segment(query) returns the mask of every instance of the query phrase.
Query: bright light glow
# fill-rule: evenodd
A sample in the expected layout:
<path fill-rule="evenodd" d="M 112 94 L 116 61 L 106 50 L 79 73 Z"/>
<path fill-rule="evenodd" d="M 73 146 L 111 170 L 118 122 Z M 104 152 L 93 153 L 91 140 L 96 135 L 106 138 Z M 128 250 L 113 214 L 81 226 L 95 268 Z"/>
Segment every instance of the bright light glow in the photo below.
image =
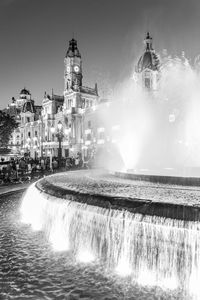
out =
<path fill-rule="evenodd" d="M 82 146 L 82 148 L 83 150 L 89 148 L 86 146 Z"/>
<path fill-rule="evenodd" d="M 60 120 L 57 125 L 59 131 L 61 131 L 63 126 Z"/>
<path fill-rule="evenodd" d="M 96 105 L 92 106 L 93 111 L 97 110 L 96 109 L 96 106 L 94 106 Z"/>
<path fill-rule="evenodd" d="M 97 142 L 97 144 L 104 144 L 105 143 L 104 139 L 99 139 Z"/>
<path fill-rule="evenodd" d="M 120 141 L 118 141 L 118 145 L 119 149 L 124 161 L 125 167 L 127 169 L 131 167 L 129 166 L 135 167 L 138 161 L 140 152 L 138 139 L 136 135 L 134 137 L 134 133 L 128 133 L 124 135 Z"/>
<path fill-rule="evenodd" d="M 116 269 L 116 271 L 118 275 L 123 277 L 130 276 L 132 272 L 132 270 L 129 264 L 130 263 L 125 262 L 127 261 L 121 260 L 118 265 Z"/>
<path fill-rule="evenodd" d="M 99 132 L 104 132 L 105 130 L 105 128 L 103 127 L 101 127 L 97 129 L 98 132 L 101 133 Z"/>
<path fill-rule="evenodd" d="M 43 215 L 45 211 L 46 201 L 46 200 L 41 194 L 37 188 L 35 188 L 35 184 L 32 184 L 28 189 L 23 199 L 22 204 L 20 209 L 21 215 L 21 220 L 22 222 L 27 224 L 31 224 L 33 230 L 41 230 L 43 226 L 44 219 Z"/>
<path fill-rule="evenodd" d="M 85 132 L 85 134 L 90 134 L 91 133 L 91 129 L 86 129 Z"/>
<path fill-rule="evenodd" d="M 157 284 L 157 282 L 155 274 L 153 271 L 151 271 L 143 269 L 144 270 L 141 270 L 137 280 L 138 284 L 145 286 L 156 286 Z"/>
<path fill-rule="evenodd" d="M 86 142 L 85 140 L 85 145 L 90 145 L 92 143 L 90 142 L 92 141 L 88 140 Z"/>
<path fill-rule="evenodd" d="M 169 117 L 169 122 L 171 123 L 175 122 L 176 118 L 177 117 L 173 114 L 170 114 Z"/>
<path fill-rule="evenodd" d="M 90 251 L 86 250 L 83 250 L 79 251 L 79 252 L 77 256 L 77 260 L 84 263 L 89 263 L 93 261 L 94 261 L 95 257 L 94 256 Z"/>
<path fill-rule="evenodd" d="M 195 299 L 200 299 L 200 270 L 194 270 L 191 275 L 190 277 L 189 284 L 189 290 L 191 294 L 195 296 Z"/>
<path fill-rule="evenodd" d="M 68 135 L 69 133 L 69 129 L 67 128 L 66 127 L 64 131 L 65 135 Z"/>
<path fill-rule="evenodd" d="M 55 127 L 52 126 L 50 130 L 51 130 L 51 133 L 55 133 Z"/>
<path fill-rule="evenodd" d="M 54 250 L 57 251 L 67 251 L 69 248 L 69 244 L 66 237 L 65 233 L 62 227 L 62 225 L 56 224 L 54 228 L 53 229 L 50 234 L 49 239 L 52 244 Z"/>
<path fill-rule="evenodd" d="M 174 290 L 178 288 L 178 284 L 177 279 L 178 278 L 172 277 L 168 278 L 164 278 L 160 283 L 159 281 L 159 284 L 162 288 L 167 289 Z"/>

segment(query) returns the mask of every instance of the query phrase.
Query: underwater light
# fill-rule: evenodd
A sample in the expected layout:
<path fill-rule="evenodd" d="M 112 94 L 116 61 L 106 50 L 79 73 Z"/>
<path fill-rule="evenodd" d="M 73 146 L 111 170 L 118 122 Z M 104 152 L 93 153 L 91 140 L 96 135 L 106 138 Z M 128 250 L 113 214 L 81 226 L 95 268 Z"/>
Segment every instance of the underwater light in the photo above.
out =
<path fill-rule="evenodd" d="M 178 288 L 178 284 L 177 279 L 173 276 L 169 278 L 164 278 L 163 281 L 161 281 L 159 285 L 163 288 L 166 289 L 174 290 Z"/>
<path fill-rule="evenodd" d="M 148 271 L 150 270 L 145 270 L 143 269 L 140 273 L 138 277 L 137 282 L 139 285 L 148 286 L 156 286 L 157 284 L 156 276 L 155 276 L 154 272 Z"/>
<path fill-rule="evenodd" d="M 20 209 L 21 215 L 21 222 L 26 224 L 30 224 L 33 230 L 41 230 L 43 226 L 43 215 L 45 208 L 46 204 L 46 200 L 38 190 L 36 189 L 34 184 L 32 184 L 28 189 L 23 199 L 22 204 Z"/>
<path fill-rule="evenodd" d="M 94 261 L 95 257 L 94 256 L 90 251 L 86 250 L 82 251 L 80 251 L 77 256 L 77 260 L 84 263 L 89 263 L 93 261 Z"/>
<path fill-rule="evenodd" d="M 116 272 L 119 276 L 123 277 L 130 276 L 132 272 L 132 270 L 129 264 L 125 261 L 121 261 L 116 268 Z"/>

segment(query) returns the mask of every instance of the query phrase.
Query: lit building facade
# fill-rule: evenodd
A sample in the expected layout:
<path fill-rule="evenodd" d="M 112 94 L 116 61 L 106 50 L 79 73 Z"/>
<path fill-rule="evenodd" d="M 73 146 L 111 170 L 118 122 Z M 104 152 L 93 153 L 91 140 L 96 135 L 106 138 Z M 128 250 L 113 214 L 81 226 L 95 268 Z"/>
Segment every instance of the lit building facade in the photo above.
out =
<path fill-rule="evenodd" d="M 43 156 L 58 156 L 59 147 L 59 143 L 57 135 L 58 124 L 62 124 L 62 157 L 76 156 L 78 152 L 87 157 L 91 155 L 98 149 L 115 142 L 117 137 L 117 121 L 112 124 L 108 122 L 112 104 L 109 100 L 99 98 L 97 84 L 92 88 L 83 85 L 83 75 L 82 58 L 75 39 L 71 39 L 64 60 L 64 91 L 62 96 L 54 94 L 53 89 L 51 95 L 45 93 L 41 106 L 36 106 L 29 91 L 25 88 L 21 91 L 19 99 L 12 98 L 12 102 L 6 110 L 9 114 L 14 115 L 20 126 L 13 132 L 10 144 L 13 153 L 22 154 L 27 153 L 30 157 L 35 158 Z M 136 66 L 136 72 L 140 86 L 147 91 L 155 91 L 159 88 L 160 68 L 160 61 L 152 46 L 152 39 L 148 32 L 145 41 L 145 49 Z"/>
<path fill-rule="evenodd" d="M 66 54 L 64 61 L 64 97 L 63 112 L 65 120 L 66 129 L 68 133 L 69 149 L 69 155 L 73 155 L 74 153 L 81 152 L 85 142 L 84 130 L 85 116 L 91 111 L 95 110 L 99 100 L 98 92 L 96 83 L 94 88 L 87 87 L 82 85 L 83 73 L 82 66 L 82 62 L 81 55 L 78 49 L 76 40 L 72 39 L 69 43 L 69 47 Z"/>

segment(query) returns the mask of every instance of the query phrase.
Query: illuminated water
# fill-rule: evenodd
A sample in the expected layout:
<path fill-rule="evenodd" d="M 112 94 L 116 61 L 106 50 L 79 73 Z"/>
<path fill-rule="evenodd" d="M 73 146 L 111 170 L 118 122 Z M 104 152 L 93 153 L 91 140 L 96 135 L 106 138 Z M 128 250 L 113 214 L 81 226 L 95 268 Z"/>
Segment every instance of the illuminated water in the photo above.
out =
<path fill-rule="evenodd" d="M 124 78 L 124 81 L 116 84 L 114 91 L 113 101 L 101 108 L 98 108 L 98 117 L 105 132 L 105 143 L 104 147 L 108 149 L 100 159 L 99 166 L 104 166 L 113 170 L 121 170 L 123 165 L 119 162 L 122 158 L 124 165 L 123 171 L 129 170 L 138 173 L 158 174 L 163 175 L 167 174 L 171 175 L 188 176 L 200 176 L 200 135 L 197 129 L 200 125 L 200 101 L 199 103 L 200 91 L 199 84 L 200 76 L 199 69 L 197 70 L 186 57 L 182 56 L 173 58 L 170 56 L 162 57 L 161 62 L 161 68 L 156 92 L 148 92 L 140 86 L 140 81 L 136 78 L 141 75 L 135 74 L 129 78 Z M 116 151 L 113 150 L 114 144 L 119 153 L 115 155 Z M 119 157 L 120 152 L 121 159 Z"/>
<path fill-rule="evenodd" d="M 48 254 L 44 251 L 49 258 L 58 260 L 60 256 L 65 260 L 64 264 L 67 270 L 69 262 L 69 256 L 73 258 L 70 266 L 74 265 L 73 274 L 79 268 L 79 280 L 88 282 L 91 278 L 80 278 L 82 272 L 91 272 L 94 281 L 94 271 L 98 284 L 102 285 L 102 280 L 106 281 L 105 289 L 101 290 L 107 294 L 107 288 L 110 289 L 109 294 L 106 299 L 135 299 L 199 299 L 200 292 L 198 284 L 200 280 L 199 256 L 200 252 L 200 242 L 199 223 L 180 221 L 146 216 L 113 210 L 108 210 L 66 200 L 59 199 L 42 194 L 32 185 L 23 201 L 21 209 L 23 222 L 31 224 L 33 232 L 29 229 L 29 234 L 40 237 L 44 244 L 44 235 L 48 241 L 47 245 L 51 245 L 51 249 Z M 88 299 L 105 299 L 105 293 L 95 296 L 92 291 Z M 61 268 L 64 276 L 63 266 L 58 263 L 57 269 Z M 49 261 L 45 266 L 49 269 Z M 83 284 L 82 288 L 88 290 Z M 121 296 L 116 289 L 121 291 Z M 72 275 L 71 280 L 75 280 Z M 44 277 L 44 281 L 49 280 Z"/>

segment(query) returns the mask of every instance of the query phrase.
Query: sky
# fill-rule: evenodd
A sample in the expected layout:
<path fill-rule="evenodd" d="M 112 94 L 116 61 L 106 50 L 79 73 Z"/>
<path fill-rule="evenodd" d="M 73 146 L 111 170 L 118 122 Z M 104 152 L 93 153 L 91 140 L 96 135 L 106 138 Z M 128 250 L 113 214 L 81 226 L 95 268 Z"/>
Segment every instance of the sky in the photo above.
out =
<path fill-rule="evenodd" d="M 104 97 L 109 89 L 114 89 L 126 78 L 130 77 L 134 69 L 135 64 L 144 50 L 143 40 L 148 30 L 153 38 L 153 47 L 159 54 L 165 47 L 171 55 L 180 55 L 184 49 L 185 55 L 193 61 L 196 56 L 200 54 L 200 0 L 194 0 L 97 0 L 0 0 L 0 109 L 5 108 L 13 96 L 17 99 L 21 90 L 25 87 L 30 90 L 33 98 L 37 104 L 41 104 L 44 92 L 51 93 L 52 87 L 55 94 L 63 95 L 64 82 L 63 78 L 64 70 L 64 59 L 68 46 L 69 41 L 73 36 L 77 40 L 83 63 L 83 84 L 92 88 L 97 81 L 101 92 L 100 96 Z"/>

